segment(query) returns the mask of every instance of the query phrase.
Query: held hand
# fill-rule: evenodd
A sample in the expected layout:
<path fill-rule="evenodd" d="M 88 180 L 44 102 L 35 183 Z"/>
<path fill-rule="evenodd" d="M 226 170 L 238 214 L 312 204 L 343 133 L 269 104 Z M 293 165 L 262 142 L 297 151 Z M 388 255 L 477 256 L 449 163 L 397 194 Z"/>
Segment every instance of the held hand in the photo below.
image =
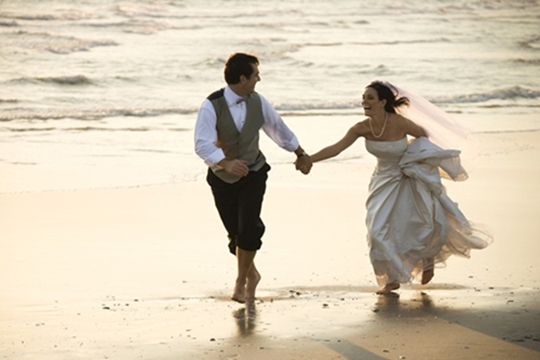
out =
<path fill-rule="evenodd" d="M 304 155 L 296 159 L 295 164 L 296 170 L 302 171 L 301 172 L 306 175 L 309 174 L 313 164 L 309 155 Z"/>
<path fill-rule="evenodd" d="M 223 159 L 219 164 L 224 170 L 231 174 L 236 176 L 243 177 L 247 176 L 249 172 L 249 169 L 245 160 L 241 160 L 237 159 L 231 160 Z"/>

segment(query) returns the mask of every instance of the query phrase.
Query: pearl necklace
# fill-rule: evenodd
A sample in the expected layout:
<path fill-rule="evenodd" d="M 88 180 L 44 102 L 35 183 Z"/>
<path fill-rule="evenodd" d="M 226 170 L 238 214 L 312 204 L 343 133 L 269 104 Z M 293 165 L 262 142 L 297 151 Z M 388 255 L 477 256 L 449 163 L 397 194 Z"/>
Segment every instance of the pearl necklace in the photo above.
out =
<path fill-rule="evenodd" d="M 376 138 L 380 138 L 383 134 L 385 130 L 387 124 L 388 116 L 388 112 L 385 112 L 386 116 L 385 115 L 385 120 L 381 131 L 379 135 L 376 135 L 373 128 L 372 123 L 372 119 L 370 116 L 369 121 L 370 128 L 372 135 Z"/>

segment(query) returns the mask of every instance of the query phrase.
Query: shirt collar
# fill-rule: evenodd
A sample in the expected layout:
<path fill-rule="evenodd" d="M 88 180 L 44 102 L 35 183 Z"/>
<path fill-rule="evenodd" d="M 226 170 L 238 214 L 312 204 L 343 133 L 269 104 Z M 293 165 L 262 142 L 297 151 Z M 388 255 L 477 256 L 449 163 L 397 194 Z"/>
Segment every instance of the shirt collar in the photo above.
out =
<path fill-rule="evenodd" d="M 228 86 L 226 86 L 224 92 L 224 96 L 226 101 L 229 106 L 236 105 L 241 99 L 242 101 L 242 97 L 237 94 Z"/>

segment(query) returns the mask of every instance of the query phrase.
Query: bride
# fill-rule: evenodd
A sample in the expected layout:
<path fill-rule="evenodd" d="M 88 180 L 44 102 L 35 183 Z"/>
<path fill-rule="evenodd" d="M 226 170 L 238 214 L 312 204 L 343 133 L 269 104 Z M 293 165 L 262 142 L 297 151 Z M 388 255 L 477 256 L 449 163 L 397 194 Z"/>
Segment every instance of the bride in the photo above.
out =
<path fill-rule="evenodd" d="M 377 165 L 371 178 L 367 203 L 367 237 L 372 265 L 380 288 L 376 294 L 387 294 L 416 278 L 426 285 L 433 278 L 435 264 L 443 264 L 450 255 L 469 256 L 470 250 L 484 248 L 493 240 L 489 232 L 470 223 L 461 212 L 456 204 L 447 196 L 441 183 L 441 176 L 457 180 L 467 179 L 467 174 L 460 161 L 460 150 L 446 149 L 452 144 L 466 149 L 470 138 L 465 130 L 444 112 L 420 96 L 386 82 L 375 81 L 367 86 L 363 95 L 362 105 L 367 118 L 350 128 L 341 140 L 311 155 L 312 162 L 316 162 L 335 157 L 361 137 L 365 138 L 366 149 L 377 158 Z"/>

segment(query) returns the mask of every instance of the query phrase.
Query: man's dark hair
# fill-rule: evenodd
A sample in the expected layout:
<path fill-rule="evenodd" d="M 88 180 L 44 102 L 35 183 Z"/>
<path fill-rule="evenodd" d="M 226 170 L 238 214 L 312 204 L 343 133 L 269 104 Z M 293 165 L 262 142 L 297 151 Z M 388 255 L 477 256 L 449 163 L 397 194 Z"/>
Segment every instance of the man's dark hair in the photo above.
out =
<path fill-rule="evenodd" d="M 259 64 L 257 57 L 248 54 L 240 53 L 235 53 L 229 57 L 226 63 L 224 72 L 225 80 L 227 84 L 231 85 L 239 83 L 241 75 L 243 75 L 247 78 L 250 78 L 253 72 L 252 64 L 257 65 Z"/>

